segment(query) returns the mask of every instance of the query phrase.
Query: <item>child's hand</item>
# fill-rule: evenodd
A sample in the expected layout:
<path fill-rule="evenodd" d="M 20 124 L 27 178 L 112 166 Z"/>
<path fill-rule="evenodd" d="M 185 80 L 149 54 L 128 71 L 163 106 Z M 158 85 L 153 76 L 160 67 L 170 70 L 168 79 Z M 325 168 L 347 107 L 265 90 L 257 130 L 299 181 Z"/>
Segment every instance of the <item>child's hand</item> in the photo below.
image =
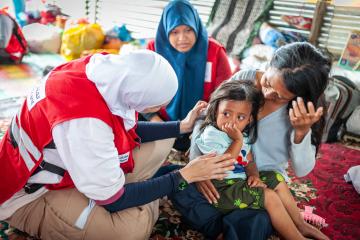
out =
<path fill-rule="evenodd" d="M 253 176 L 249 176 L 247 181 L 249 186 L 252 187 L 260 187 L 265 188 L 268 186 L 264 183 L 263 183 L 259 177 L 255 176 L 251 175 Z"/>
<path fill-rule="evenodd" d="M 215 204 L 217 203 L 219 198 L 220 198 L 219 194 L 215 187 L 211 181 L 212 180 L 206 180 L 204 181 L 200 181 L 195 183 L 196 186 L 199 192 L 203 194 L 203 196 L 207 199 L 210 204 Z"/>
<path fill-rule="evenodd" d="M 192 131 L 194 126 L 195 122 L 200 115 L 206 108 L 208 104 L 207 102 L 203 101 L 198 101 L 191 111 L 187 114 L 186 118 L 181 121 L 180 124 L 180 132 L 183 133 L 187 133 Z"/>
<path fill-rule="evenodd" d="M 221 130 L 228 134 L 228 135 L 232 140 L 237 141 L 243 141 L 243 135 L 241 131 L 237 128 L 235 124 L 229 123 L 227 123 L 223 125 Z"/>

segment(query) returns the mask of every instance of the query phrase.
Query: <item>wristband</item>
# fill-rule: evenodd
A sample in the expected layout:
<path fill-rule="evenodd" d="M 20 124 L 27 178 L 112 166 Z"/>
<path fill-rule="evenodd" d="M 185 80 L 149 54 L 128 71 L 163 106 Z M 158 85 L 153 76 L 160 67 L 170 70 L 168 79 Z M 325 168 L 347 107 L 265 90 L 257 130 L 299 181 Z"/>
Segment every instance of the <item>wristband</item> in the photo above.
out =
<path fill-rule="evenodd" d="M 181 171 L 176 170 L 175 172 L 174 170 L 174 173 L 177 177 L 178 183 L 177 190 L 182 191 L 186 189 L 189 184 L 188 183 L 183 177 L 180 172 Z"/>

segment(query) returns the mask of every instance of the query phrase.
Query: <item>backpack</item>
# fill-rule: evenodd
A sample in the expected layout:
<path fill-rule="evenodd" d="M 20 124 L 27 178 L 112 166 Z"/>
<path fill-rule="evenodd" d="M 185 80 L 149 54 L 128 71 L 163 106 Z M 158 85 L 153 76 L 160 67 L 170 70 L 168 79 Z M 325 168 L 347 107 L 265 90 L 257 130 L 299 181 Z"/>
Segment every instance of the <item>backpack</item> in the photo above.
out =
<path fill-rule="evenodd" d="M 22 59 L 24 54 L 26 54 L 27 50 L 27 43 L 17 22 L 4 10 L 0 8 L 0 63 L 20 63 Z"/>
<path fill-rule="evenodd" d="M 325 126 L 323 131 L 322 142 L 333 142 L 337 141 L 341 139 L 346 130 L 345 124 L 347 120 L 356 107 L 360 106 L 360 92 L 356 85 L 352 81 L 345 77 L 335 75 L 330 78 L 329 84 L 326 89 L 324 93 L 327 107 L 327 114 L 325 118 L 326 121 Z"/>
<path fill-rule="evenodd" d="M 360 104 L 353 112 L 348 119 L 345 126 L 346 126 L 346 134 L 344 135 L 344 139 L 345 141 L 360 142 Z"/>

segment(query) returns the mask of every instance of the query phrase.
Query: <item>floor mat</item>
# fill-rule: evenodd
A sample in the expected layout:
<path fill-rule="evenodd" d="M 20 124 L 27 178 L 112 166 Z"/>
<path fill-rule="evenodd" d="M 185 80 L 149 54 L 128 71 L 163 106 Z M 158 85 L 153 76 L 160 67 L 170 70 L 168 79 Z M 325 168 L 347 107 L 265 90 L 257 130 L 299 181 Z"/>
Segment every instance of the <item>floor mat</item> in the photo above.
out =
<path fill-rule="evenodd" d="M 289 176 L 291 177 L 290 188 L 293 195 L 294 195 L 299 207 L 303 209 L 304 205 L 315 207 L 314 213 L 324 217 L 329 226 L 321 230 L 333 240 L 354 240 L 359 239 L 360 233 L 360 197 L 357 193 L 352 185 L 345 182 L 343 176 L 351 166 L 360 165 L 360 152 L 358 146 L 346 147 L 342 144 L 322 144 L 315 168 L 308 176 L 301 178 L 294 177 L 293 171 L 289 170 Z M 153 240 L 172 239 L 204 239 L 202 235 L 182 223 L 180 214 L 172 208 L 171 202 L 165 201 L 160 209 L 161 211 L 159 219 L 154 228 L 152 238 Z M 273 235 L 271 239 L 278 239 Z"/>
<path fill-rule="evenodd" d="M 316 190 L 317 198 L 312 198 L 308 204 L 316 207 L 315 213 L 325 218 L 329 226 L 322 231 L 332 239 L 341 240 L 359 239 L 360 235 L 360 195 L 357 193 L 352 185 L 345 182 L 343 177 L 350 167 L 360 164 L 360 151 L 355 149 L 350 149 L 340 144 L 322 144 L 320 151 L 321 155 L 316 163 L 315 169 L 305 178 L 298 181 L 310 181 Z"/>
<path fill-rule="evenodd" d="M 345 183 L 343 176 L 347 171 L 350 166 L 359 165 L 360 161 L 360 151 L 355 149 L 349 148 L 341 144 L 323 144 L 320 149 L 320 154 L 314 170 L 306 178 L 291 178 L 290 188 L 293 194 L 295 194 L 300 207 L 304 205 L 316 206 L 315 213 L 325 218 L 329 226 L 323 230 L 332 240 L 352 240 L 359 239 L 360 233 L 360 197 L 356 192 L 352 185 Z M 152 240 L 159 240 L 170 239 L 174 240 L 183 239 L 204 239 L 202 235 L 181 222 L 181 216 L 172 206 L 170 201 L 162 200 L 160 217 L 154 227 L 151 237 Z M 9 227 L 6 223 L 0 221 L 0 239 L 15 239 L 19 240 L 30 239 L 29 237 L 17 230 Z M 0 139 L 10 123 L 10 119 L 0 119 Z M 175 159 L 177 163 L 182 161 L 181 157 L 174 153 L 168 158 Z M 294 175 L 289 171 L 290 176 Z"/>

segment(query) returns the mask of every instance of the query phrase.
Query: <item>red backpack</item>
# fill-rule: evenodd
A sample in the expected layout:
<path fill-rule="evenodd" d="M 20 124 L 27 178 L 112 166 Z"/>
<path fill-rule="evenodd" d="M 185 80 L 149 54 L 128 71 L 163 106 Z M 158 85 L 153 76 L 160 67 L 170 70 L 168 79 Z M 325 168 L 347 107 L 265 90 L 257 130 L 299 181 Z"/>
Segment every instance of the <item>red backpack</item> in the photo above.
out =
<path fill-rule="evenodd" d="M 24 54 L 26 54 L 27 50 L 27 43 L 22 33 L 21 29 L 17 23 L 4 9 L 0 9 L 0 64 L 5 63 L 20 63 L 22 59 Z"/>

